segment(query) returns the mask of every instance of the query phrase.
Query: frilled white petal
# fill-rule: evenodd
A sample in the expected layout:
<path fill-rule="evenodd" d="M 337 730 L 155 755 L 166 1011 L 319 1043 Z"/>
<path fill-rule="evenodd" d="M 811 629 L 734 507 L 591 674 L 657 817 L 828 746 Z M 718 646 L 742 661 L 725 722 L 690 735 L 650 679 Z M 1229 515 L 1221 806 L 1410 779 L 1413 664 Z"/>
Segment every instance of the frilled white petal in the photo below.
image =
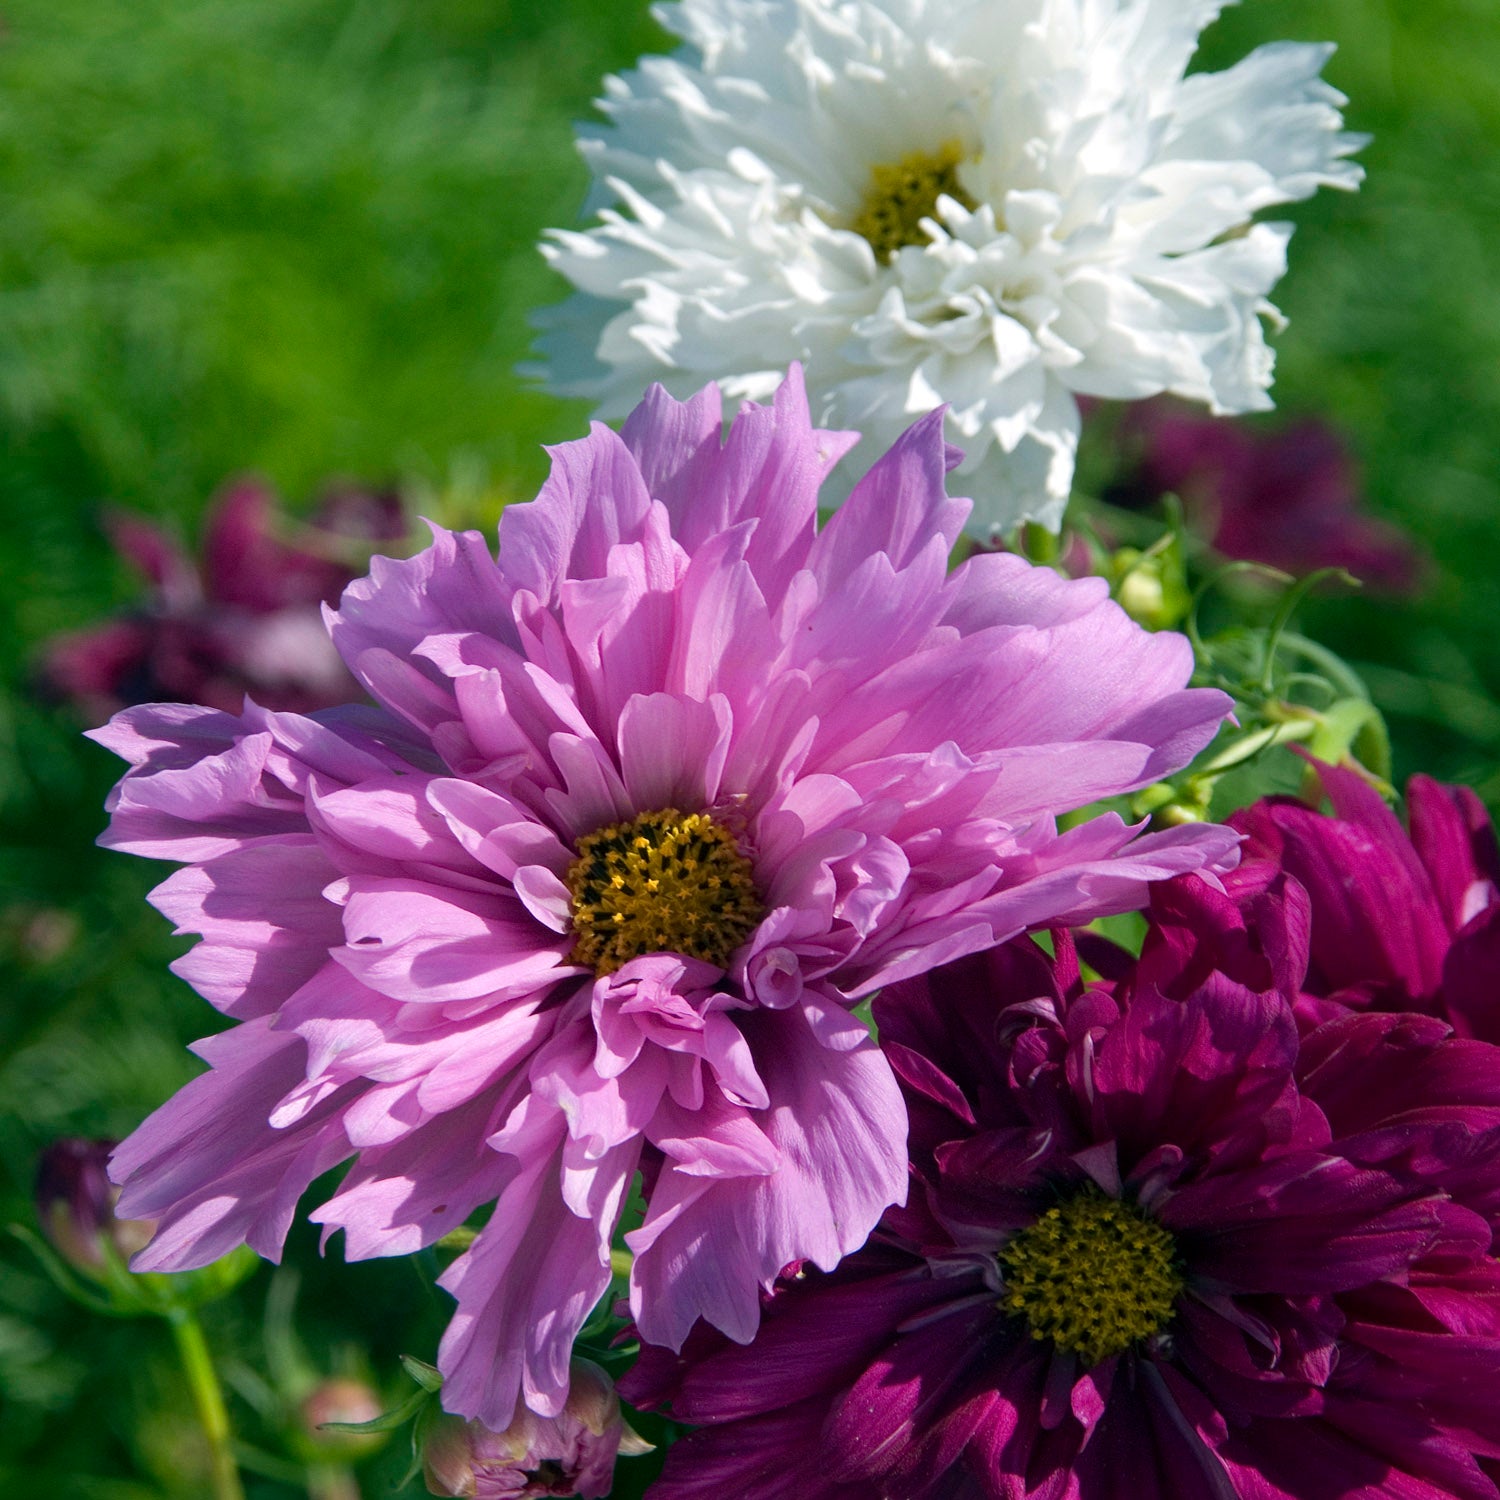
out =
<path fill-rule="evenodd" d="M 1347 157 L 1364 142 L 1341 129 L 1343 97 L 1319 76 L 1331 48 L 1297 42 L 1265 45 L 1225 72 L 1185 75 L 1200 32 L 1223 8 L 1219 0 L 686 0 L 660 7 L 660 18 L 686 45 L 605 84 L 606 125 L 583 131 L 580 146 L 595 175 L 598 222 L 586 231 L 553 231 L 543 251 L 578 293 L 542 318 L 542 370 L 556 390 L 594 398 L 602 416 L 622 415 L 652 379 L 685 397 L 711 376 L 732 396 L 765 398 L 791 360 L 803 361 L 816 421 L 863 429 L 870 452 L 886 448 L 917 415 L 947 404 L 950 437 L 967 451 L 960 471 L 977 503 L 969 527 L 982 533 L 1029 518 L 1057 526 L 1072 480 L 1080 394 L 1132 400 L 1168 390 L 1226 413 L 1267 407 L 1273 360 L 1264 329 L 1279 317 L 1267 298 L 1285 268 L 1288 225 L 1251 223 L 1258 212 L 1362 177 Z M 859 231 L 881 168 L 946 154 L 954 175 L 896 249 L 878 253 Z"/>

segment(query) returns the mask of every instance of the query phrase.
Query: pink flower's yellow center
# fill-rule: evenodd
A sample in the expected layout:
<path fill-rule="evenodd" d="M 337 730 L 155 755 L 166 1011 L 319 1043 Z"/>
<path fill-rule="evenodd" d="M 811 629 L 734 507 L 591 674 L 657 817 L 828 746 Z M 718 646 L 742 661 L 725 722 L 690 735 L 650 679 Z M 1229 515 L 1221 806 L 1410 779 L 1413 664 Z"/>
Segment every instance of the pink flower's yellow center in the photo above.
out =
<path fill-rule="evenodd" d="M 1031 1338 L 1049 1339 L 1091 1366 L 1164 1329 L 1184 1284 L 1172 1234 L 1136 1207 L 1089 1188 L 1051 1208 L 1010 1240 L 997 1254 L 1004 1278 L 999 1307 L 1025 1319 Z"/>
<path fill-rule="evenodd" d="M 964 157 L 960 144 L 950 141 L 933 152 L 918 151 L 908 154 L 895 163 L 874 166 L 864 202 L 851 227 L 871 244 L 878 259 L 889 260 L 902 246 L 929 244 L 929 236 L 921 227 L 921 219 L 935 217 L 938 196 L 947 195 L 971 210 L 977 205 L 959 183 L 957 172 Z"/>
<path fill-rule="evenodd" d="M 573 960 L 604 975 L 645 954 L 667 950 L 722 966 L 759 923 L 765 912 L 754 885 L 752 868 L 731 832 L 704 813 L 686 814 L 670 807 L 598 829 L 580 838 L 565 879 L 572 896 Z"/>

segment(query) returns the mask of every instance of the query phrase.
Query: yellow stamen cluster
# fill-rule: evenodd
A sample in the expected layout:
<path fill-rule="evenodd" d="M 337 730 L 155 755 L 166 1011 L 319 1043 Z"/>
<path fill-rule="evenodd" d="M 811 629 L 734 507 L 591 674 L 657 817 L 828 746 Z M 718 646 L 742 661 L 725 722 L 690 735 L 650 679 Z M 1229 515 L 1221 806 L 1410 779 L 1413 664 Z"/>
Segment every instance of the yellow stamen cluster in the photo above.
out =
<path fill-rule="evenodd" d="M 635 957 L 659 951 L 674 952 L 722 966 L 761 921 L 765 912 L 754 886 L 752 868 L 732 834 L 705 813 L 687 814 L 668 808 L 604 827 L 578 839 L 577 856 L 568 869 L 565 881 L 572 895 L 573 961 L 591 967 L 600 975 L 611 973 Z"/>
<path fill-rule="evenodd" d="M 1138 1208 L 1090 1188 L 1048 1209 L 1038 1220 L 1017 1234 L 998 1254 L 1005 1286 L 998 1306 L 1025 1319 L 1032 1338 L 1053 1340 L 1059 1348 L 1073 1351 L 1090 1367 L 1166 1327 L 1184 1284 L 1172 1235 Z"/>
<path fill-rule="evenodd" d="M 958 142 L 949 142 L 934 152 L 912 152 L 893 164 L 875 165 L 863 206 L 851 227 L 871 244 L 878 259 L 889 259 L 904 245 L 926 245 L 930 239 L 920 226 L 921 219 L 934 216 L 939 195 L 948 195 L 972 211 L 977 204 L 958 182 L 957 170 L 964 157 Z"/>

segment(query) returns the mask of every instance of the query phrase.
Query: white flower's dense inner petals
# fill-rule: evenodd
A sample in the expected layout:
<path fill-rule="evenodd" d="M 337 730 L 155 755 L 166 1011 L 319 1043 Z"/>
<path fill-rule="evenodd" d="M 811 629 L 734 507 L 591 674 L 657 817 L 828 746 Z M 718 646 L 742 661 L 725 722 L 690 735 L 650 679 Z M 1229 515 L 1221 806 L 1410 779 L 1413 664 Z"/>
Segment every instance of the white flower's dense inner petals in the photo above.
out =
<path fill-rule="evenodd" d="M 580 294 L 553 313 L 542 346 L 554 384 L 620 415 L 649 378 L 685 394 L 711 373 L 733 394 L 764 398 L 789 360 L 805 360 L 818 417 L 863 428 L 883 448 L 914 417 L 945 403 L 963 447 L 979 531 L 1033 517 L 1055 525 L 1072 480 L 1079 393 L 1134 398 L 1168 390 L 1228 412 L 1263 407 L 1272 365 L 1261 322 L 1275 314 L 1266 299 L 1284 269 L 1281 238 L 1261 231 L 1227 244 L 1262 210 L 1361 180 L 1348 157 L 1363 141 L 1341 130 L 1342 96 L 1319 77 L 1331 48 L 1297 42 L 1263 46 L 1226 72 L 1184 76 L 1201 30 L 1222 8 L 1215 0 L 1008 0 L 770 0 L 752 7 L 726 0 L 680 0 L 661 16 L 689 45 L 609 83 L 602 104 L 611 126 L 586 132 L 580 144 L 596 175 L 600 224 L 583 232 L 555 231 L 544 251 Z"/>

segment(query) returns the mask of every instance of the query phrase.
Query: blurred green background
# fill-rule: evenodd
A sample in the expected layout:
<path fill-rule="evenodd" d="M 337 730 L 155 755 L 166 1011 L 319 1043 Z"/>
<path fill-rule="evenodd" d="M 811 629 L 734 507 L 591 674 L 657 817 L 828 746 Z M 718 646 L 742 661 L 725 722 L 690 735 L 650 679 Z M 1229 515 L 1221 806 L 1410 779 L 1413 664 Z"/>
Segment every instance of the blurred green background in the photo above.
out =
<path fill-rule="evenodd" d="M 586 182 L 571 139 L 603 77 L 664 40 L 635 0 L 9 0 L 0 13 L 0 989 L 0 1222 L 28 1221 L 36 1152 L 57 1134 L 122 1135 L 196 1069 L 183 1044 L 210 1027 L 211 1012 L 164 968 L 184 946 L 141 899 L 163 870 L 92 848 L 116 763 L 79 737 L 76 717 L 33 700 L 26 683 L 40 642 L 129 601 L 138 586 L 96 528 L 101 501 L 133 507 L 192 540 L 211 492 L 230 474 L 258 471 L 304 509 L 327 477 L 399 482 L 473 524 L 491 524 L 504 498 L 532 494 L 545 468 L 538 444 L 578 435 L 585 412 L 531 392 L 513 371 L 529 345 L 528 311 L 563 292 L 533 248 L 543 226 L 575 222 Z M 1500 797 L 1500 460 L 1500 19 L 1491 0 L 1252 0 L 1211 29 L 1201 61 L 1219 67 L 1275 37 L 1338 41 L 1327 75 L 1351 97 L 1350 127 L 1372 133 L 1364 190 L 1298 205 L 1275 393 L 1282 408 L 1333 418 L 1358 454 L 1371 509 L 1404 525 L 1433 558 L 1430 584 L 1419 600 L 1325 599 L 1305 612 L 1304 627 L 1360 665 L 1391 721 L 1399 776 L 1421 768 Z M 0 1495 L 162 1500 L 206 1494 L 171 1344 L 154 1324 L 105 1323 L 69 1306 L 16 1243 L 0 1243 Z M 409 1264 L 323 1262 L 305 1225 L 288 1252 L 302 1279 L 299 1330 L 314 1359 L 331 1368 L 341 1346 L 363 1351 L 389 1392 L 399 1392 L 398 1353 L 430 1357 L 447 1311 Z M 264 1373 L 262 1309 L 272 1278 L 265 1269 L 208 1316 L 216 1344 L 234 1363 Z M 362 1469 L 366 1496 L 392 1495 L 402 1467 L 401 1438 Z M 237 1395 L 234 1415 L 250 1439 L 274 1452 L 278 1438 Z M 252 1476 L 251 1496 L 272 1500 L 307 1491 Z M 650 1460 L 630 1467 L 619 1494 L 637 1494 Z"/>

